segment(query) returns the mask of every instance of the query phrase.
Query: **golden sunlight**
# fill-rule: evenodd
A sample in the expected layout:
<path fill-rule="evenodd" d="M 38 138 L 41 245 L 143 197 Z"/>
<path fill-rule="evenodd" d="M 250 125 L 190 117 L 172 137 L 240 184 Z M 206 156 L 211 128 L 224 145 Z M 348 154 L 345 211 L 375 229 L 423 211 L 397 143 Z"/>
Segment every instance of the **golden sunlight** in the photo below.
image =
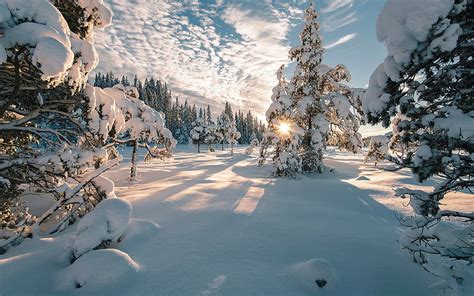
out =
<path fill-rule="evenodd" d="M 287 122 L 280 122 L 278 126 L 278 129 L 280 133 L 284 135 L 289 134 L 290 130 L 290 124 Z"/>

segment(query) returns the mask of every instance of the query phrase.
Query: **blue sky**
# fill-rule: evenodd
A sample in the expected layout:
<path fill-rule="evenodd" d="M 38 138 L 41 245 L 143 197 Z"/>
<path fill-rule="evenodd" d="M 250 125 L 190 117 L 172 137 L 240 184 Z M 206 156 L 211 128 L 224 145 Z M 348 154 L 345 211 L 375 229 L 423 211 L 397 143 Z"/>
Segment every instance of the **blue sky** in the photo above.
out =
<path fill-rule="evenodd" d="M 229 101 L 236 109 L 251 110 L 262 117 L 270 103 L 271 89 L 276 83 L 275 73 L 282 63 L 288 64 L 288 50 L 299 43 L 299 34 L 303 24 L 303 11 L 310 1 L 293 1 L 247 0 L 241 1 L 219 0 L 188 0 L 182 1 L 156 0 L 109 0 L 105 1 L 114 13 L 114 23 L 96 36 L 96 42 L 101 60 L 97 71 L 110 71 L 131 76 L 147 77 L 152 75 L 169 83 L 174 93 L 182 99 L 187 98 L 192 102 L 202 106 L 210 104 L 216 113 L 222 109 L 225 101 Z M 331 65 L 345 64 L 352 73 L 351 87 L 365 87 L 372 72 L 385 56 L 385 48 L 376 40 L 375 27 L 377 16 L 384 4 L 385 0 L 324 0 L 313 2 L 320 13 L 323 40 L 327 50 L 324 63 Z M 365 128 L 364 133 L 369 134 L 375 130 Z"/>

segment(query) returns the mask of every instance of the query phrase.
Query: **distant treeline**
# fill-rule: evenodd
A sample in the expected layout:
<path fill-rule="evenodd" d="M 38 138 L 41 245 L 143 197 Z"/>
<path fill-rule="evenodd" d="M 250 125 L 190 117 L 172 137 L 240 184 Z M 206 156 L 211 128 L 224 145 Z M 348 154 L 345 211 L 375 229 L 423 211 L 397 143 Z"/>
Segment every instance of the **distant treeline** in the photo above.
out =
<path fill-rule="evenodd" d="M 166 83 L 153 78 L 147 78 L 143 81 L 135 76 L 131 82 L 125 75 L 119 78 L 112 72 L 104 74 L 100 73 L 95 75 L 95 81 L 93 85 L 104 88 L 111 87 L 117 84 L 121 84 L 125 86 L 135 86 L 138 90 L 140 99 L 156 110 L 164 113 L 166 118 L 166 125 L 171 131 L 179 144 L 188 144 L 192 127 L 192 123 L 199 117 L 203 118 L 206 123 L 217 122 L 213 119 L 210 104 L 205 108 L 188 103 L 187 99 L 182 102 L 177 96 L 173 96 L 172 92 Z M 239 144 L 250 144 L 253 133 L 260 142 L 265 129 L 265 124 L 259 120 L 249 111 L 245 113 L 240 110 L 234 113 L 230 104 L 226 101 L 223 112 L 232 120 L 235 120 L 237 128 L 241 135 L 239 140 Z"/>

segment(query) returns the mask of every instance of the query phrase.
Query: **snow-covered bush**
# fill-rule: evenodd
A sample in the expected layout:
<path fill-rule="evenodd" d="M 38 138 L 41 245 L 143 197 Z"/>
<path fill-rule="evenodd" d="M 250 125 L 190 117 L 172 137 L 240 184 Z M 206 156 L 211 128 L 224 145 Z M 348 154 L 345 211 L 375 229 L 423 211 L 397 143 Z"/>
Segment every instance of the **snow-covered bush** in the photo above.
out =
<path fill-rule="evenodd" d="M 88 251 L 106 246 L 113 242 L 118 242 L 124 232 L 131 215 L 131 205 L 125 200 L 117 198 L 109 198 L 99 203 L 97 207 L 91 212 L 84 216 L 77 225 L 76 232 L 67 248 L 71 256 L 72 262 Z"/>
<path fill-rule="evenodd" d="M 375 165 L 375 167 L 380 160 L 384 160 L 388 154 L 389 149 L 388 146 L 390 140 L 388 137 L 381 135 L 378 136 L 375 136 L 371 137 L 369 145 L 367 154 L 365 158 L 365 163 L 366 163 L 370 161 L 374 161 Z"/>
<path fill-rule="evenodd" d="M 474 183 L 474 125 L 473 66 L 474 52 L 472 48 L 474 17 L 473 3 L 469 0 L 434 1 L 430 0 L 389 0 L 377 19 L 377 38 L 387 46 L 388 55 L 372 74 L 367 91 L 363 99 L 363 107 L 368 123 L 381 123 L 388 128 L 393 116 L 397 116 L 393 122 L 394 133 L 390 145 L 399 145 L 399 155 L 389 159 L 402 167 L 409 167 L 421 183 L 435 175 L 441 179 L 432 192 L 398 189 L 397 194 L 411 199 L 410 204 L 418 216 L 403 221 L 408 230 L 401 242 L 413 255 L 415 259 L 429 271 L 443 279 L 444 283 L 437 288 L 449 288 L 456 294 L 463 294 L 472 286 L 473 278 L 467 270 L 472 270 L 474 241 L 472 236 L 473 214 L 445 211 L 440 210 L 440 202 L 448 192 L 465 189 L 472 190 Z M 460 224 L 461 229 L 448 227 L 449 222 L 444 221 L 454 216 L 464 221 Z"/>
<path fill-rule="evenodd" d="M 266 158 L 269 147 L 274 149 L 270 150 L 274 169 L 274 175 L 279 176 L 289 176 L 301 170 L 301 160 L 299 156 L 299 149 L 301 142 L 302 131 L 297 125 L 295 115 L 293 111 L 291 99 L 288 94 L 288 85 L 284 76 L 284 66 L 283 64 L 277 72 L 278 84 L 273 89 L 272 98 L 272 103 L 266 113 L 268 123 L 268 127 L 263 137 L 260 149 L 260 156 L 259 165 L 262 165 Z"/>
<path fill-rule="evenodd" d="M 353 96 L 352 90 L 342 82 L 349 81 L 351 77 L 347 68 L 341 64 L 333 68 L 322 63 L 323 55 L 325 51 L 322 45 L 318 15 L 311 4 L 305 12 L 305 25 L 300 35 L 301 45 L 292 48 L 289 53 L 290 59 L 296 62 L 296 69 L 287 89 L 295 112 L 296 123 L 304 132 L 300 154 L 302 161 L 302 170 L 306 172 L 323 171 L 322 161 L 323 155 L 323 149 L 327 144 L 328 139 L 342 148 L 354 152 L 361 148 L 361 135 L 357 132 L 360 122 L 357 104 L 357 96 Z"/>
<path fill-rule="evenodd" d="M 259 146 L 259 142 L 258 139 L 254 138 L 251 142 L 249 146 L 249 147 L 246 148 L 245 153 L 245 154 L 250 155 L 253 153 L 254 149 L 258 147 Z"/>
<path fill-rule="evenodd" d="M 337 285 L 337 278 L 336 273 L 331 263 L 324 259 L 320 258 L 313 258 L 313 259 L 293 265 L 289 269 L 290 274 L 299 284 L 302 287 L 306 290 L 311 293 L 316 293 L 322 289 L 327 293 L 332 294 L 336 294 L 334 289 Z"/>
<path fill-rule="evenodd" d="M 107 151 L 93 145 L 85 124 L 88 108 L 83 103 L 83 91 L 90 71 L 97 65 L 98 59 L 93 44 L 92 28 L 106 26 L 110 20 L 110 12 L 102 6 L 99 10 L 95 9 L 100 3 L 93 7 L 88 6 L 85 1 L 52 1 L 0 0 L 0 27 L 3 33 L 0 39 L 0 98 L 0 177 L 3 181 L 0 190 L 2 220 L 7 216 L 10 222 L 7 226 L 8 237 L 2 235 L 0 244 L 4 249 L 20 241 L 22 237 L 41 230 L 48 233 L 60 231 L 86 213 L 107 196 L 95 182 L 95 178 L 116 163 L 118 159 L 110 161 Z M 35 221 L 26 211 L 12 212 L 12 205 L 16 205 L 18 199 L 26 191 L 56 199 L 54 205 Z M 78 9 L 69 11 L 66 19 L 55 6 L 68 2 Z M 73 29 L 79 23 L 90 28 L 87 34 Z M 88 17 L 88 10 L 93 11 L 94 18 Z"/>
<path fill-rule="evenodd" d="M 73 289 L 92 289 L 105 286 L 109 287 L 113 285 L 115 286 L 121 282 L 130 281 L 135 274 L 141 270 L 140 265 L 131 258 L 128 254 L 116 249 L 101 249 L 88 252 L 79 258 L 70 266 L 60 273 L 58 289 L 62 291 L 70 291 Z"/>

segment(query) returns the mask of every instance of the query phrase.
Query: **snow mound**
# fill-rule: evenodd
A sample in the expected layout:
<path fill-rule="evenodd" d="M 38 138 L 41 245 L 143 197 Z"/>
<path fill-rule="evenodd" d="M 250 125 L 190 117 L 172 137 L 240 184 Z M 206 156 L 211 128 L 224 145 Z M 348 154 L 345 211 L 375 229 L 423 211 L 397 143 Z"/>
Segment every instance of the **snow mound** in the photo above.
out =
<path fill-rule="evenodd" d="M 308 290 L 315 291 L 326 291 L 324 292 L 332 291 L 336 285 L 336 278 L 335 273 L 332 266 L 327 260 L 320 258 L 312 258 L 314 259 L 293 265 L 290 269 L 290 273 L 299 284 L 304 288 Z"/>
<path fill-rule="evenodd" d="M 119 283 L 121 280 L 130 279 L 128 278 L 141 270 L 140 265 L 135 262 L 129 255 L 119 250 L 113 249 L 105 249 L 92 251 L 82 256 L 70 266 L 60 275 L 59 280 L 58 289 L 63 290 L 85 288 L 91 289 L 92 288 L 109 287 L 115 283 Z"/>
<path fill-rule="evenodd" d="M 362 181 L 366 181 L 371 179 L 365 176 L 358 176 L 360 177 L 356 178 L 356 180 Z"/>
<path fill-rule="evenodd" d="M 72 253 L 73 258 L 77 258 L 100 245 L 101 243 L 106 242 L 118 241 L 124 232 L 130 219 L 131 211 L 131 207 L 130 203 L 124 200 L 116 198 L 111 198 L 100 202 L 94 211 L 88 213 L 79 223 L 76 231 L 76 235 L 72 238 L 71 243 L 68 248 Z"/>
<path fill-rule="evenodd" d="M 159 230 L 160 226 L 152 221 L 140 219 L 131 219 L 126 228 L 123 234 L 122 239 L 124 243 L 130 242 L 134 241 L 134 245 L 138 240 L 140 240 L 151 237 L 156 235 Z"/>

